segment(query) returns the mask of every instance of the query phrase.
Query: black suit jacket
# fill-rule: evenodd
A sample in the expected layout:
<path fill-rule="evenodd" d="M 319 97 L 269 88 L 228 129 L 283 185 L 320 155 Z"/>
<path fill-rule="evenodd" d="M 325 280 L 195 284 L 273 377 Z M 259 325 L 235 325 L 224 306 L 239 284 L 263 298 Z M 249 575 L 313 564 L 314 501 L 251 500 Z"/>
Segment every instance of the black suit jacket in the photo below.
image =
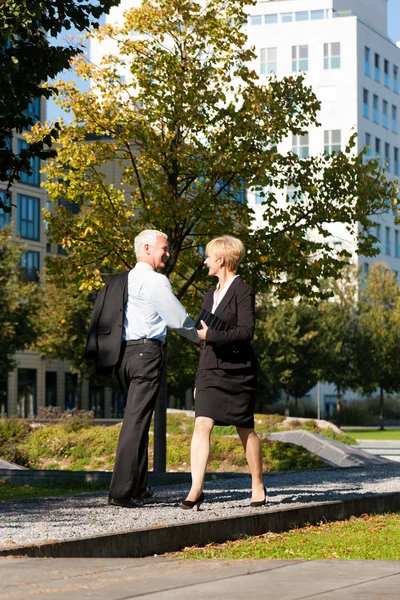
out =
<path fill-rule="evenodd" d="M 238 276 L 232 283 L 216 309 L 215 314 L 232 327 L 227 331 L 217 331 L 211 328 L 207 330 L 206 340 L 201 343 L 199 369 L 232 369 L 256 367 L 257 361 L 251 343 L 254 334 L 255 324 L 255 295 L 253 289 Z M 204 295 L 202 307 L 211 311 L 213 303 L 213 296 L 215 287 Z"/>
<path fill-rule="evenodd" d="M 89 326 L 86 346 L 84 353 L 84 357 L 95 361 L 98 374 L 113 374 L 114 368 L 118 361 L 120 355 L 126 302 L 128 298 L 128 278 L 129 270 L 111 277 L 100 291 L 98 295 L 95 303 L 91 320 Z"/>

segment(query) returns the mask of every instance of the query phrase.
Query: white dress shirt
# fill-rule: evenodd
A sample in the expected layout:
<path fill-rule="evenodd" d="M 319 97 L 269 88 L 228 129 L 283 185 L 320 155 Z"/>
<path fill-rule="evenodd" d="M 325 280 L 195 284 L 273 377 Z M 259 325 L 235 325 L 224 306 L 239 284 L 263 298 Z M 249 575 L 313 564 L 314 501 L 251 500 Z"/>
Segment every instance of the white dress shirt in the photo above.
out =
<path fill-rule="evenodd" d="M 232 279 L 228 280 L 217 296 L 217 293 L 220 288 L 220 286 L 219 281 L 213 295 L 213 304 L 211 312 L 215 313 L 216 309 L 227 292 L 229 288 L 232 283 L 239 275 L 235 275 Z"/>
<path fill-rule="evenodd" d="M 135 340 L 146 338 L 164 341 L 166 337 L 168 327 L 190 340 L 197 343 L 200 339 L 193 321 L 188 315 L 185 309 L 173 293 L 171 285 L 167 277 L 154 271 L 151 266 L 143 262 L 138 262 L 128 275 L 128 299 L 125 311 L 123 340 Z"/>

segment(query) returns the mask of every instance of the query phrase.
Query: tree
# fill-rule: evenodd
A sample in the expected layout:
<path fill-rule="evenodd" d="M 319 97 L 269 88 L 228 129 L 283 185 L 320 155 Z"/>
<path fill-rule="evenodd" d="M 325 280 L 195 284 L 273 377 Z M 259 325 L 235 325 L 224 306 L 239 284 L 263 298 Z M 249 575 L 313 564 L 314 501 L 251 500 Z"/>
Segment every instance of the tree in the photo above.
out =
<path fill-rule="evenodd" d="M 38 284 L 24 280 L 21 264 L 25 248 L 18 240 L 14 239 L 10 227 L 3 227 L 0 231 L 0 349 L 0 373 L 4 377 L 16 367 L 15 353 L 26 348 L 30 348 L 38 333 L 37 322 L 37 316 L 41 301 L 40 290 Z"/>
<path fill-rule="evenodd" d="M 294 397 L 297 404 L 297 399 L 303 397 L 317 382 L 317 375 L 319 363 L 318 351 L 320 330 L 319 316 L 316 307 L 299 302 L 285 301 L 276 304 L 271 297 L 266 296 L 258 307 L 257 316 L 258 327 L 255 342 L 256 352 L 259 358 L 261 375 L 266 379 L 265 385 L 272 388 L 282 388 L 285 393 L 285 415 L 289 416 L 290 410 L 289 406 L 290 396 Z"/>
<path fill-rule="evenodd" d="M 320 318 L 319 352 L 320 356 L 319 379 L 334 385 L 336 389 L 336 413 L 339 424 L 342 404 L 342 394 L 347 388 L 354 389 L 360 386 L 360 375 L 357 358 L 361 343 L 357 310 L 358 273 L 350 266 L 343 271 L 342 278 L 338 281 L 327 282 L 334 295 L 333 300 L 322 302 L 318 307 Z"/>
<path fill-rule="evenodd" d="M 45 139 L 33 143 L 16 155 L 12 150 L 10 142 L 14 131 L 20 133 L 29 128 L 40 118 L 34 101 L 42 97 L 48 98 L 58 90 L 53 86 L 45 87 L 46 80 L 53 78 L 63 70 L 69 67 L 71 59 L 82 51 L 70 42 L 66 47 L 48 42 L 48 34 L 55 37 L 64 29 L 75 27 L 80 31 L 87 29 L 94 20 L 99 18 L 103 12 L 118 4 L 121 0 L 100 0 L 94 4 L 89 0 L 37 0 L 33 2 L 29 0 L 8 0 L 0 3 L 0 180 L 8 182 L 8 190 L 20 172 L 30 173 L 30 162 L 33 157 L 47 158 L 55 153 L 46 149 L 58 135 L 58 124 L 53 125 Z M 0 199 L 0 208 L 10 212 L 10 205 L 5 205 Z"/>
<path fill-rule="evenodd" d="M 94 83 L 90 92 L 82 93 L 71 84 L 59 84 L 63 108 L 74 112 L 76 120 L 60 130 L 58 156 L 47 161 L 47 191 L 56 203 L 65 199 L 81 208 L 77 216 L 60 207 L 53 216 L 48 215 L 50 237 L 68 250 L 68 260 L 54 260 L 51 267 L 53 275 L 71 278 L 87 289 L 99 289 L 105 274 L 133 266 L 132 241 L 137 232 L 147 225 L 167 232 L 173 249 L 167 271 L 180 298 L 185 295 L 188 304 L 205 283 L 202 267 L 204 245 L 212 236 L 229 232 L 243 237 L 249 250 L 244 268 L 246 278 L 260 290 L 276 286 L 276 294 L 288 298 L 298 293 L 311 297 L 320 295 L 319 279 L 337 276 L 347 257 L 345 249 L 337 254 L 328 242 L 330 223 L 342 222 L 357 238 L 360 252 L 369 255 L 377 253 L 368 229 L 371 214 L 388 209 L 396 196 L 394 184 L 387 182 L 374 161 L 364 164 L 363 155 L 354 155 L 354 137 L 344 152 L 302 158 L 291 152 L 281 154 L 277 145 L 290 135 L 302 134 L 317 123 L 318 101 L 311 88 L 303 86 L 303 77 L 270 78 L 267 85 L 262 85 L 248 63 L 256 56 L 246 45 L 244 0 L 213 0 L 206 4 L 189 0 L 145 0 L 141 7 L 130 10 L 121 29 L 107 26 L 92 34 L 100 40 L 112 37 L 121 55 L 107 57 L 100 68 L 78 58 L 77 72 Z M 256 230 L 250 227 L 254 216 L 243 195 L 246 189 L 257 189 L 265 199 L 265 224 Z M 121 178 L 113 184 L 105 180 L 104 169 L 109 161 L 121 162 Z M 287 185 L 296 189 L 295 201 L 287 204 L 278 199 Z M 37 126 L 32 141 L 46 140 L 52 125 Z M 119 68 L 129 73 L 126 82 L 120 82 Z"/>
<path fill-rule="evenodd" d="M 191 0 L 145 0 L 140 7 L 129 10 L 122 28 L 105 26 L 92 35 L 100 41 L 108 37 L 118 46 L 119 56 L 107 56 L 100 66 L 77 59 L 76 72 L 93 83 L 91 91 L 82 94 L 73 84 L 58 83 L 62 108 L 73 112 L 76 120 L 60 129 L 56 157 L 48 159 L 46 188 L 56 204 L 69 202 L 80 208 L 77 215 L 60 206 L 48 217 L 50 238 L 68 251 L 68 258 L 58 257 L 50 265 L 50 276 L 60 280 L 65 277 L 88 291 L 100 288 L 109 274 L 134 266 L 133 239 L 141 229 L 151 227 L 167 232 L 171 245 L 171 259 L 166 271 L 179 298 L 184 298 L 189 311 L 196 311 L 205 286 L 203 264 L 205 243 L 212 237 L 226 232 L 240 236 L 249 250 L 242 271 L 249 283 L 264 291 L 275 285 L 278 296 L 291 297 L 298 293 L 311 297 L 320 295 L 318 280 L 338 275 L 348 253 L 336 253 L 326 241 L 331 223 L 342 222 L 357 238 L 361 253 L 375 255 L 374 238 L 368 231 L 370 215 L 388 209 L 396 197 L 396 189 L 377 168 L 377 161 L 364 163 L 363 155 L 354 155 L 354 136 L 343 153 L 302 158 L 292 152 L 281 154 L 277 146 L 291 134 L 300 135 L 316 124 L 320 103 L 301 75 L 269 80 L 264 86 L 249 65 L 256 55 L 248 46 L 245 31 L 247 0 L 211 0 L 205 4 Z M 254 215 L 245 198 L 246 189 L 255 189 L 265 196 L 265 223 L 258 229 L 251 228 Z M 50 136 L 52 125 L 37 125 L 30 140 L 41 143 Z M 106 165 L 112 162 L 120 166 L 121 175 L 115 183 L 105 180 Z M 288 185 L 296 189 L 295 202 L 289 204 L 278 199 Z M 119 76 L 122 68 L 128 75 L 124 83 Z"/>
<path fill-rule="evenodd" d="M 360 289 L 359 306 L 359 313 L 361 340 L 359 356 L 362 379 L 361 386 L 364 393 L 373 393 L 378 387 L 380 396 L 380 427 L 384 430 L 384 393 L 398 392 L 400 388 L 400 291 L 396 276 L 390 272 L 390 268 L 383 263 L 376 263 L 371 267 L 364 286 Z"/>
<path fill-rule="evenodd" d="M 70 369 L 72 373 L 77 374 L 76 408 L 80 408 L 82 385 L 84 375 L 94 377 L 94 370 L 92 364 L 84 360 L 83 355 L 86 340 L 87 330 L 93 307 L 93 303 L 89 293 L 80 291 L 72 284 L 65 282 L 62 286 L 58 286 L 53 283 L 46 283 L 43 287 L 43 295 L 44 301 L 41 306 L 38 317 L 39 333 L 34 346 L 39 353 L 47 357 L 64 359 L 70 361 Z"/>

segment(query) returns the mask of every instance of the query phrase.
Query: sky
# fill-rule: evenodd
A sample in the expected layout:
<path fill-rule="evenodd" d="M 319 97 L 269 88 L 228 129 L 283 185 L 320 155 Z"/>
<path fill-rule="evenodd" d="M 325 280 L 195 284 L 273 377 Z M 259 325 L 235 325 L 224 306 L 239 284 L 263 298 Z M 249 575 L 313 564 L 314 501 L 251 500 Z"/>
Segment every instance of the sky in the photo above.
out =
<path fill-rule="evenodd" d="M 395 42 L 400 41 L 400 0 L 388 0 L 388 37 Z M 63 116 L 64 120 L 68 122 L 71 118 L 71 116 L 65 113 L 57 106 L 53 100 L 50 100 L 47 104 L 47 120 L 55 120 L 61 116 Z M 74 80 L 78 82 L 77 78 L 74 72 L 71 70 L 62 73 L 59 78 L 68 81 Z M 85 90 L 89 89 L 89 82 L 85 82 L 79 81 L 80 89 Z M 65 34 L 61 35 L 60 42 L 61 44 L 66 38 Z M 77 32 L 70 31 L 67 35 L 77 35 Z"/>

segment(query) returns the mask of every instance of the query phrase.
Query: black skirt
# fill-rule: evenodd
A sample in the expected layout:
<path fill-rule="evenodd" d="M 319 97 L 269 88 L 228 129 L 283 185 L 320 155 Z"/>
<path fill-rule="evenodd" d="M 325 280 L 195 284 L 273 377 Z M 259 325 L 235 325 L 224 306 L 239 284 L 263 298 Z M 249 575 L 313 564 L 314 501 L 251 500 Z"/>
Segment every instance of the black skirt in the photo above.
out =
<path fill-rule="evenodd" d="M 246 428 L 254 428 L 255 395 L 257 383 L 257 372 L 255 368 L 250 368 L 226 370 L 220 369 L 203 369 L 198 371 L 196 376 L 195 417 L 207 417 L 213 419 L 216 425 L 231 425 Z"/>

